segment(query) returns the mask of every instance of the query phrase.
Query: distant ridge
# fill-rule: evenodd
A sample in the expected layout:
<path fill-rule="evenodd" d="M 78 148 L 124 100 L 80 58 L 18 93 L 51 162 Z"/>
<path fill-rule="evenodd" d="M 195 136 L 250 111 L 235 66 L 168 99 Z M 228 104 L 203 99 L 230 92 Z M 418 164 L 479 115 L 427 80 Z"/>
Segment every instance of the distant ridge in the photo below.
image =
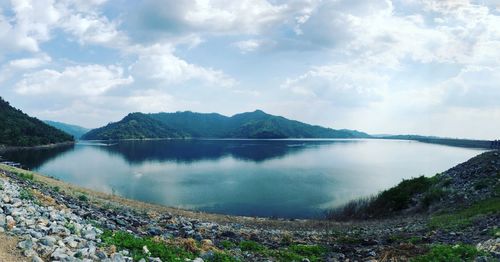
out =
<path fill-rule="evenodd" d="M 127 115 L 124 119 L 90 131 L 81 138 L 87 140 L 109 140 L 132 139 L 165 138 L 259 138 L 263 139 L 294 138 L 369 138 L 368 134 L 359 131 L 343 129 L 339 130 L 308 124 L 278 116 L 268 114 L 259 109 L 255 111 L 238 114 L 229 117 L 214 113 L 197 113 L 188 111 L 171 113 L 158 113 L 152 114 L 134 113 Z"/>
<path fill-rule="evenodd" d="M 0 97 L 0 147 L 26 147 L 46 145 L 74 141 L 73 137 L 66 133 L 46 124 L 37 118 L 31 117 L 19 110 L 13 107 L 6 101 Z"/>
<path fill-rule="evenodd" d="M 44 120 L 45 123 L 71 135 L 76 139 L 81 139 L 79 138 L 90 130 L 90 129 L 75 125 L 68 124 L 60 122 L 52 121 L 48 120 Z"/>

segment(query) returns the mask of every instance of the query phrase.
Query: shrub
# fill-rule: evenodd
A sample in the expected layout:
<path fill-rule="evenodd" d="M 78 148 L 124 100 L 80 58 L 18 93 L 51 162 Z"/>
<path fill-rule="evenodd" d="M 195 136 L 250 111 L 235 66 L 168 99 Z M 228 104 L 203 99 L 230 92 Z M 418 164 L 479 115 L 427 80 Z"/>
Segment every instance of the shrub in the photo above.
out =
<path fill-rule="evenodd" d="M 32 191 L 28 189 L 21 189 L 19 193 L 19 198 L 23 200 L 33 200 L 36 198 L 33 195 Z"/>
<path fill-rule="evenodd" d="M 228 249 L 232 248 L 236 246 L 237 245 L 232 242 L 227 240 L 222 240 L 220 243 L 220 244 L 224 249 Z"/>
<path fill-rule="evenodd" d="M 142 258 L 146 259 L 149 257 L 158 257 L 163 261 L 183 261 L 186 259 L 191 259 L 195 258 L 195 254 L 178 247 L 166 245 L 165 243 L 156 241 L 152 238 L 146 237 L 137 237 L 129 233 L 121 231 L 116 232 L 106 231 L 101 235 L 102 242 L 106 246 L 114 245 L 119 250 L 128 250 L 135 261 L 139 260 Z M 143 246 L 147 246 L 147 247 L 151 254 L 143 254 Z M 221 261 L 231 261 L 229 260 L 218 260 Z"/>
<path fill-rule="evenodd" d="M 78 199 L 83 202 L 88 202 L 89 200 L 88 196 L 87 196 L 83 194 L 79 196 L 78 195 Z"/>
<path fill-rule="evenodd" d="M 466 245 L 457 245 L 453 246 L 449 245 L 434 245 L 427 254 L 422 255 L 417 257 L 412 260 L 414 262 L 427 262 L 431 261 L 436 262 L 451 262 L 472 261 L 478 256 L 484 254 L 477 250 L 474 246 Z"/>
<path fill-rule="evenodd" d="M 258 252 L 266 250 L 266 247 L 256 242 L 252 241 L 241 241 L 239 245 L 242 251 L 251 251 Z"/>
<path fill-rule="evenodd" d="M 433 203 L 437 201 L 443 199 L 441 198 L 445 195 L 445 191 L 443 189 L 439 188 L 432 188 L 425 193 L 423 199 L 422 198 L 422 203 L 424 207 L 428 207 Z"/>
<path fill-rule="evenodd" d="M 434 229 L 439 229 L 450 230 L 462 228 L 466 227 L 472 224 L 474 219 L 477 217 L 490 214 L 500 214 L 500 198 L 492 198 L 490 199 L 484 200 L 476 203 L 468 207 L 453 213 L 449 213 L 437 214 L 432 217 L 430 221 L 429 226 Z"/>
<path fill-rule="evenodd" d="M 14 172 L 20 179 L 25 180 L 34 180 L 34 177 L 32 173 L 28 172 Z"/>
<path fill-rule="evenodd" d="M 400 211 L 409 207 L 414 196 L 428 191 L 431 186 L 437 183 L 437 177 L 429 178 L 420 175 L 420 177 L 404 180 L 394 187 L 384 191 L 375 196 L 360 199 L 352 201 L 341 207 L 328 211 L 326 215 L 329 219 L 343 220 L 354 219 L 360 219 L 376 217 L 383 217 L 395 212 Z"/>

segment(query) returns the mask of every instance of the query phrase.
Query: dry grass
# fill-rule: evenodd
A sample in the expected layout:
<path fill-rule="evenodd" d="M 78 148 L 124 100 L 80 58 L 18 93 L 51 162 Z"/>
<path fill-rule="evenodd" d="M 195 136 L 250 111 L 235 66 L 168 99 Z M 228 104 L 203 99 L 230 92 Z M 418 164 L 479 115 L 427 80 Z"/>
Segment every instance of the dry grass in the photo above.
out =
<path fill-rule="evenodd" d="M 24 262 L 29 261 L 31 260 L 27 258 L 22 256 L 22 255 L 16 247 L 17 243 L 18 243 L 18 239 L 14 237 L 6 235 L 5 233 L 0 233 L 0 262 Z"/>

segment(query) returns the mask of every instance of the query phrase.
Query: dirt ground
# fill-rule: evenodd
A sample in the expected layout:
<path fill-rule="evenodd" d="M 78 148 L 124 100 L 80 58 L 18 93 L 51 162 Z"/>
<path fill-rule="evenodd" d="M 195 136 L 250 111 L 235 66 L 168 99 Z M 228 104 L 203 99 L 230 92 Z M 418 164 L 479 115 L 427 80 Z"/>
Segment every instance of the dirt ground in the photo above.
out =
<path fill-rule="evenodd" d="M 19 251 L 16 247 L 18 241 L 16 238 L 9 236 L 4 233 L 0 233 L 0 262 L 27 262 L 28 258 L 23 257 L 19 252 Z"/>

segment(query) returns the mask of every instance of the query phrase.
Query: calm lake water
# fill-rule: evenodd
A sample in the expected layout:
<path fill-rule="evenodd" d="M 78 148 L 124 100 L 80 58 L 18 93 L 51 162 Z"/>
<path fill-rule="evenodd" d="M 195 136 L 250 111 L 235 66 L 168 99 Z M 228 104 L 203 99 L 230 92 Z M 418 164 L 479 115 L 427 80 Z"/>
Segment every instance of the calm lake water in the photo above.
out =
<path fill-rule="evenodd" d="M 316 217 L 322 215 L 325 209 L 337 206 L 356 198 L 373 194 L 399 183 L 402 179 L 441 172 L 482 152 L 481 150 L 460 148 L 407 141 L 385 140 L 159 140 L 153 141 L 125 141 L 110 145 L 81 143 L 71 146 L 51 149 L 19 151 L 4 154 L 4 158 L 21 163 L 25 167 L 76 185 L 133 199 L 175 207 L 227 214 L 255 216 L 269 216 L 295 218 Z"/>

